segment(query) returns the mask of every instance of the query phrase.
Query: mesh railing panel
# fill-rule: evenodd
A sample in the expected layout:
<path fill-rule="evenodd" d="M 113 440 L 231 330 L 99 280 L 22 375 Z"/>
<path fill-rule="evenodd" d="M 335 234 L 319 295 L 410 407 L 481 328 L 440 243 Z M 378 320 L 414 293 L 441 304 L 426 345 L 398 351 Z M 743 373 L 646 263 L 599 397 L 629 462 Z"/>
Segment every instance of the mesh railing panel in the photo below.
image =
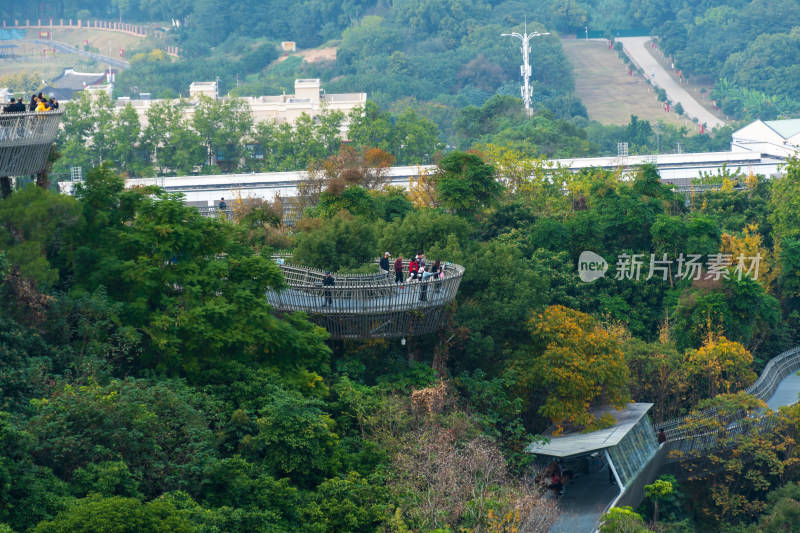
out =
<path fill-rule="evenodd" d="M 334 275 L 335 286 L 323 286 L 324 271 L 290 264 L 285 264 L 280 266 L 289 287 L 279 291 L 267 291 L 268 302 L 279 312 L 305 311 L 316 323 L 324 326 L 336 338 L 398 337 L 431 333 L 445 317 L 445 308 L 455 297 L 465 269 L 459 265 L 452 264 L 444 266 L 444 277 L 431 277 L 423 281 L 404 281 L 398 284 L 394 282 L 394 272 L 387 274 L 350 274 Z M 407 272 L 407 264 L 404 264 L 404 277 Z"/>
<path fill-rule="evenodd" d="M 743 412 L 721 415 L 718 410 L 713 408 L 700 412 L 691 418 L 695 421 L 700 421 L 699 428 L 686 428 L 689 417 L 681 417 L 656 425 L 664 430 L 668 437 L 666 445 L 670 452 L 668 462 L 680 462 L 690 460 L 695 460 L 713 450 L 718 451 L 735 446 L 735 437 L 769 429 L 773 423 L 773 418 L 763 416 L 759 413 L 753 413 L 748 416 Z M 790 374 L 800 370 L 800 347 L 794 347 L 770 360 L 757 380 L 748 388 L 744 392 L 764 401 L 768 400 L 775 392 L 781 381 Z M 713 420 L 714 429 L 703 428 L 702 419 Z"/>
<path fill-rule="evenodd" d="M 4 113 L 0 115 L 0 176 L 20 176 L 33 174 L 40 171 L 45 167 L 52 144 L 58 132 L 63 112 L 59 110 L 44 112 Z"/>

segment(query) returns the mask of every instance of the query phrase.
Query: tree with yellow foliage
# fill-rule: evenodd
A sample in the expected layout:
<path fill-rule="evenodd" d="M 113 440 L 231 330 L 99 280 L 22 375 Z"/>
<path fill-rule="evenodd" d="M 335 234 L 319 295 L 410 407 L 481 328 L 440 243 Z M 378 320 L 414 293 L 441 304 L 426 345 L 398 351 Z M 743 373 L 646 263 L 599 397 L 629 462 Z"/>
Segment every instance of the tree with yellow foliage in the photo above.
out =
<path fill-rule="evenodd" d="M 506 376 L 515 382 L 518 392 L 539 405 L 538 413 L 556 424 L 558 434 L 568 426 L 576 426 L 589 431 L 614 424 L 613 416 L 605 416 L 598 419 L 590 412 L 590 408 L 610 405 L 620 410 L 630 400 L 628 388 L 629 372 L 617 335 L 599 323 L 590 315 L 555 304 L 536 314 L 528 323 L 533 341 L 529 349 L 510 363 Z"/>
<path fill-rule="evenodd" d="M 746 270 L 750 265 L 752 258 L 759 257 L 759 264 L 757 281 L 770 293 L 778 274 L 773 257 L 763 243 L 763 237 L 758 231 L 758 224 L 751 223 L 744 228 L 741 236 L 727 233 L 723 233 L 721 237 L 721 253 L 730 254 L 733 261 L 733 269 L 737 266 L 739 258 L 743 258 Z"/>
<path fill-rule="evenodd" d="M 710 334 L 703 346 L 697 350 L 691 349 L 687 350 L 684 355 L 684 363 L 682 367 L 687 387 L 687 398 L 692 405 L 703 399 L 714 397 L 720 394 L 728 394 L 737 392 L 749 386 L 757 377 L 751 367 L 753 362 L 752 354 L 739 343 L 730 341 L 723 336 L 716 337 Z"/>
<path fill-rule="evenodd" d="M 430 170 L 419 168 L 416 176 L 410 176 L 409 181 L 408 196 L 416 208 L 434 208 L 439 206 L 438 199 L 433 173 Z"/>

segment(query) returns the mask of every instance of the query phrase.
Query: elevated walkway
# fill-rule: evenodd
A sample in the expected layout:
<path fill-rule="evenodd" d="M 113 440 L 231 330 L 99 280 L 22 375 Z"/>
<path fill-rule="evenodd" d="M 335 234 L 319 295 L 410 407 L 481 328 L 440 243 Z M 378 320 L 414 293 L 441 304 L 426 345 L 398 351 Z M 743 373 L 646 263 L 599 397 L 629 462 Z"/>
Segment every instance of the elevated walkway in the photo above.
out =
<path fill-rule="evenodd" d="M 692 426 L 717 428 L 694 430 L 687 428 L 688 417 L 682 417 L 654 426 L 659 429 L 664 428 L 668 438 L 667 442 L 657 447 L 655 452 L 631 468 L 625 465 L 637 454 L 627 450 L 623 453 L 614 453 L 615 442 L 609 441 L 608 435 L 614 435 L 625 426 L 624 413 L 617 426 L 597 432 L 553 439 L 546 445 L 531 446 L 528 451 L 555 457 L 562 457 L 568 467 L 593 447 L 597 449 L 604 448 L 605 462 L 600 454 L 587 456 L 599 466 L 594 470 L 586 469 L 585 476 L 578 476 L 566 486 L 566 493 L 561 499 L 562 515 L 550 532 L 593 532 L 598 526 L 601 515 L 611 507 L 628 505 L 636 508 L 644 499 L 644 486 L 651 483 L 661 474 L 670 473 L 680 480 L 686 479 L 690 471 L 695 478 L 713 470 L 714 466 L 706 457 L 711 453 L 726 449 L 735 444 L 733 437 L 769 429 L 772 419 L 760 413 L 743 413 L 723 414 L 713 408 L 699 414 L 700 423 Z M 762 400 L 773 410 L 797 403 L 800 390 L 800 346 L 786 351 L 770 360 L 757 380 L 745 392 Z M 637 438 L 637 448 L 650 450 L 655 444 L 656 430 L 651 426 Z M 708 424 L 701 423 L 704 418 L 708 419 Z"/>
<path fill-rule="evenodd" d="M 0 177 L 23 176 L 37 173 L 46 165 L 52 144 L 58 132 L 63 113 L 62 109 L 44 112 L 0 113 Z"/>
<path fill-rule="evenodd" d="M 381 274 L 333 274 L 335 286 L 323 286 L 324 271 L 298 265 L 282 264 L 281 268 L 288 286 L 280 291 L 268 291 L 267 298 L 274 309 L 280 312 L 305 312 L 312 321 L 325 328 L 333 338 L 351 339 L 362 338 L 397 338 L 434 333 L 446 316 L 448 304 L 454 300 L 464 272 L 463 266 L 453 264 L 444 264 L 444 277 L 430 278 L 426 281 L 417 281 L 395 284 L 393 271 L 389 276 Z M 407 262 L 404 266 L 404 273 L 407 277 L 408 268 Z"/>

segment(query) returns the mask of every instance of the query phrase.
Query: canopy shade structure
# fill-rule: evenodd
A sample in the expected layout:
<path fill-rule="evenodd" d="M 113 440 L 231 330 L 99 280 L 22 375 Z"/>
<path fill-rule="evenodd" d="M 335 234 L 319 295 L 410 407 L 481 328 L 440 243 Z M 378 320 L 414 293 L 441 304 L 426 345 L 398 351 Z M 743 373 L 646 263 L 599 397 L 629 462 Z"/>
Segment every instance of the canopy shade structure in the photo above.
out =
<path fill-rule="evenodd" d="M 622 440 L 646 414 L 653 404 L 649 403 L 631 403 L 621 410 L 617 410 L 611 407 L 607 407 L 593 411 L 594 416 L 599 417 L 605 414 L 611 414 L 617 421 L 614 425 L 608 428 L 588 433 L 573 432 L 553 437 L 555 426 L 551 426 L 543 435 L 550 440 L 546 443 L 533 443 L 525 450 L 531 453 L 556 457 L 567 457 L 580 454 L 584 454 L 609 448 L 618 445 Z"/>

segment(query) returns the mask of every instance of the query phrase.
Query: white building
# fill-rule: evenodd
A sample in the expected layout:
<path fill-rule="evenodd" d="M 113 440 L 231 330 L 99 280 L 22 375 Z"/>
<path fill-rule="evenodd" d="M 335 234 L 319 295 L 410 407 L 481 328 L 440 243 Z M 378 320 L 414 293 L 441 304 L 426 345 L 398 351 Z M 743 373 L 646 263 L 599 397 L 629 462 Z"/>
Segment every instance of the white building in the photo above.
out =
<path fill-rule="evenodd" d="M 366 105 L 366 93 L 352 93 L 326 94 L 322 88 L 319 79 L 296 79 L 294 94 L 286 95 L 250 97 L 239 97 L 239 99 L 248 104 L 255 122 L 273 121 L 277 124 L 294 123 L 304 112 L 313 119 L 330 111 L 341 111 L 346 115 L 356 107 Z M 184 109 L 189 118 L 194 114 L 194 106 L 201 95 L 216 99 L 219 99 L 217 82 L 195 82 L 190 85 L 190 97 Z M 120 99 L 115 103 L 119 109 L 129 104 L 136 110 L 143 128 L 147 123 L 146 113 L 150 106 L 162 100 L 151 100 L 148 95 L 137 99 Z M 346 134 L 349 124 L 346 120 L 342 127 L 342 133 Z"/>
<path fill-rule="evenodd" d="M 800 119 L 766 121 L 758 120 L 733 133 L 731 147 L 732 152 L 743 152 L 750 151 L 783 158 L 795 155 L 800 147 Z"/>

